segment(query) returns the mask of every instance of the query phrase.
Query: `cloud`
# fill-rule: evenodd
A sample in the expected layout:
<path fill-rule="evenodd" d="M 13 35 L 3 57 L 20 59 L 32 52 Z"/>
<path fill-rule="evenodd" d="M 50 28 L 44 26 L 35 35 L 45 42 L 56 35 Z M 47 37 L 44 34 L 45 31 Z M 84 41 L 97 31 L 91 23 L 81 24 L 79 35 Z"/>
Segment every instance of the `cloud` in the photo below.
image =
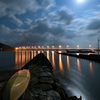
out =
<path fill-rule="evenodd" d="M 4 36 L 2 39 L 3 43 L 4 41 L 10 44 L 12 40 L 13 44 L 14 45 L 20 46 L 23 45 L 53 45 L 66 44 L 63 42 L 67 41 L 67 44 L 69 40 L 75 37 L 75 35 L 73 31 L 69 29 L 68 32 L 65 27 L 64 27 L 58 23 L 54 24 L 51 24 L 51 23 L 48 17 L 43 17 L 45 18 L 40 18 L 36 19 L 32 26 L 30 28 L 26 29 L 15 29 L 11 30 L 10 28 L 3 26 L 0 28 L 1 30 L 1 32 L 3 35 L 6 34 L 6 37 L 9 37 L 10 39 L 5 38 Z M 27 21 L 30 23 L 32 21 L 28 19 Z M 12 38 L 14 39 L 10 40 Z"/>
<path fill-rule="evenodd" d="M 74 18 L 73 14 L 71 13 L 73 12 L 71 12 L 66 9 L 61 9 L 55 12 L 50 13 L 50 15 L 49 16 L 53 19 L 57 21 L 61 21 L 67 25 L 70 25 Z"/>
<path fill-rule="evenodd" d="M 5 25 L 0 25 L 0 33 L 6 35 L 10 34 L 11 31 L 10 28 L 3 26 Z"/>
<path fill-rule="evenodd" d="M 92 30 L 100 30 L 100 19 L 91 19 L 91 20 L 88 26 L 87 25 L 87 29 Z"/>
<path fill-rule="evenodd" d="M 27 18 L 25 22 L 26 24 L 31 25 L 33 21 L 32 20 Z"/>
<path fill-rule="evenodd" d="M 10 15 L 14 15 L 17 14 L 18 15 L 26 13 L 26 11 L 30 11 L 35 12 L 40 9 L 43 9 L 48 8 L 54 5 L 54 0 L 8 0 L 10 1 L 6 0 L 0 0 L 0 9 L 1 7 L 0 12 L 0 16 L 8 15 L 12 14 Z"/>
<path fill-rule="evenodd" d="M 49 9 L 49 8 L 54 6 L 55 4 L 54 0 L 8 0 L 10 1 L 6 0 L 0 0 L 0 17 L 2 18 L 4 16 L 12 18 L 13 22 L 14 23 L 20 27 L 24 24 L 23 23 L 21 19 L 17 17 L 19 16 L 17 15 L 21 15 L 26 13 L 27 12 L 32 12 L 30 13 L 34 12 L 38 12 L 37 11 L 42 9 L 43 10 Z M 27 25 L 28 23 L 28 25 L 31 23 L 31 19 L 30 21 L 28 17 L 26 20 Z"/>
<path fill-rule="evenodd" d="M 100 7 L 100 3 L 99 5 L 96 5 L 96 7 Z"/>
<path fill-rule="evenodd" d="M 13 15 L 9 15 L 9 17 L 13 19 L 12 22 L 16 24 L 18 27 L 19 25 L 19 27 L 23 25 L 23 22 L 19 19 L 17 18 Z"/>

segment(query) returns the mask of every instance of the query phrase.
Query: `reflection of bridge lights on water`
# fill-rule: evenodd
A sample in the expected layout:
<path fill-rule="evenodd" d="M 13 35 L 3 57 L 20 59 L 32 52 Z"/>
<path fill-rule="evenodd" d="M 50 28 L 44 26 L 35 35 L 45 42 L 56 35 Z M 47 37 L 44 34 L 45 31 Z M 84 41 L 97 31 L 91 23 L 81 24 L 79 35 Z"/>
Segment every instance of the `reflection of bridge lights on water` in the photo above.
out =
<path fill-rule="evenodd" d="M 44 53 L 44 51 L 40 51 L 43 53 Z"/>
<path fill-rule="evenodd" d="M 56 68 L 55 61 L 55 54 L 54 56 L 55 51 L 51 51 L 52 55 L 52 62 L 53 68 Z"/>
<path fill-rule="evenodd" d="M 76 53 L 76 55 L 79 55 L 81 53 Z"/>
<path fill-rule="evenodd" d="M 59 67 L 62 74 L 64 73 L 63 65 L 62 61 L 62 57 L 60 53 L 59 55 Z"/>
<path fill-rule="evenodd" d="M 34 57 L 37 55 L 35 50 L 34 53 Z"/>
<path fill-rule="evenodd" d="M 93 66 L 91 62 L 90 61 L 89 68 L 90 66 L 90 71 L 93 75 Z"/>
<path fill-rule="evenodd" d="M 47 56 L 48 60 L 50 60 L 49 51 L 45 51 L 47 52 Z"/>
<path fill-rule="evenodd" d="M 68 69 L 70 72 L 70 60 L 68 55 L 67 57 L 67 62 L 66 60 Z"/>
<path fill-rule="evenodd" d="M 38 54 L 42 52 L 40 51 L 38 51 Z"/>
<path fill-rule="evenodd" d="M 58 53 L 62 53 L 62 51 L 58 51 Z"/>
<path fill-rule="evenodd" d="M 77 63 L 78 71 L 81 72 L 80 60 L 78 59 L 77 58 Z"/>

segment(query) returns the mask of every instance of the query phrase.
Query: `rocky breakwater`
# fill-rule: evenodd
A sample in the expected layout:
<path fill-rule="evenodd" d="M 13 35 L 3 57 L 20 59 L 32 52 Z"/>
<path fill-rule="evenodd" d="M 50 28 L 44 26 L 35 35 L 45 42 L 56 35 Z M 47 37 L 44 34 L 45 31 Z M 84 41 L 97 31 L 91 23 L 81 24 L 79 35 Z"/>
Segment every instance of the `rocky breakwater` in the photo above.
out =
<path fill-rule="evenodd" d="M 39 54 L 35 57 L 23 67 L 21 68 L 24 69 L 29 69 L 30 71 L 31 76 L 29 84 L 27 88 L 20 98 L 17 100 L 81 100 L 81 96 L 80 98 L 75 97 L 77 96 L 69 97 L 68 96 L 65 91 L 62 87 L 59 81 L 54 75 L 52 69 L 53 69 L 51 64 L 48 60 L 44 55 L 44 54 L 41 53 Z M 6 82 L 0 82 L 0 93 L 2 94 L 5 87 L 6 83 L 8 80 L 7 78 L 5 81 Z M 0 96 L 1 96 L 0 99 L 1 100 L 2 100 L 2 96 L 1 94 Z M 11 72 L 14 73 L 14 71 Z M 11 74 L 10 75 L 11 77 Z"/>

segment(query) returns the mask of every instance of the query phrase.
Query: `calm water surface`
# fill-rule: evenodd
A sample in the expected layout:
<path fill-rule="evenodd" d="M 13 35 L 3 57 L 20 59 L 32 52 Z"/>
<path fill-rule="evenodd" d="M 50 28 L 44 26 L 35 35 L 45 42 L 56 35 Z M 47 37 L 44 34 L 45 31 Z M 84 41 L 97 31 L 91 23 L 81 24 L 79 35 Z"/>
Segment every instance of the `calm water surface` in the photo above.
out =
<path fill-rule="evenodd" d="M 78 97 L 82 96 L 83 99 L 81 100 L 100 100 L 100 63 L 93 62 L 88 60 L 80 59 L 68 56 L 63 55 L 59 54 L 61 55 L 56 54 L 54 51 L 46 51 L 44 52 L 42 51 L 47 57 L 50 61 L 51 62 L 54 69 L 54 73 L 59 79 L 64 88 L 69 96 L 76 95 Z M 20 51 L 12 52 L 0 51 L 0 70 L 18 69 L 19 69 L 24 65 L 31 59 L 39 53 L 41 52 L 39 51 Z"/>

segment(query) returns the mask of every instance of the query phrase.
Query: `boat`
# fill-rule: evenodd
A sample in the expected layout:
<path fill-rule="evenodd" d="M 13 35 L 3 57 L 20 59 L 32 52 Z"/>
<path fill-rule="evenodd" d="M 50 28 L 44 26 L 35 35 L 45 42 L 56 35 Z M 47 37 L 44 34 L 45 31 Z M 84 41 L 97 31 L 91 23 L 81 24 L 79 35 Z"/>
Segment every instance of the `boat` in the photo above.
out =
<path fill-rule="evenodd" d="M 17 100 L 25 91 L 29 83 L 30 78 L 30 74 L 29 70 L 23 69 L 24 70 L 20 70 L 13 75 L 9 80 L 7 83 L 6 87 L 3 94 L 3 100 Z"/>

